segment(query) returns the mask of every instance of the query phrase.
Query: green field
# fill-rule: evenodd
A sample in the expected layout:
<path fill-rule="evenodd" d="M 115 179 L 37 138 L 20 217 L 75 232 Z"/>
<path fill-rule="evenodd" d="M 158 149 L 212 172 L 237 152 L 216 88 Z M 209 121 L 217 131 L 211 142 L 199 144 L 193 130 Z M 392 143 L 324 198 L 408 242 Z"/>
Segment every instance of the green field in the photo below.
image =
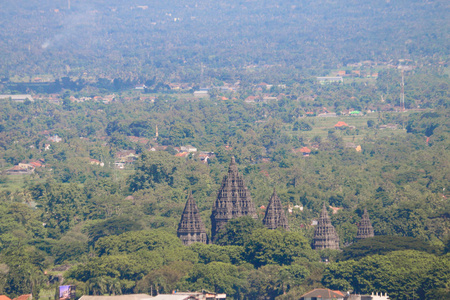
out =
<path fill-rule="evenodd" d="M 350 126 L 354 126 L 356 128 L 354 129 L 334 130 L 339 137 L 342 137 L 345 142 L 360 142 L 367 136 L 375 135 L 380 136 L 384 136 L 403 135 L 407 133 L 400 124 L 397 129 L 383 129 L 383 130 L 375 128 L 379 124 L 383 124 L 379 119 L 378 113 L 372 113 L 362 116 L 349 116 L 327 117 L 318 117 L 302 118 L 298 121 L 304 121 L 312 126 L 312 131 L 306 131 L 290 132 L 296 134 L 300 133 L 305 139 L 311 139 L 317 136 L 324 138 L 328 137 L 328 131 L 335 129 L 334 125 L 340 121 L 344 122 Z M 369 128 L 367 124 L 368 120 L 373 120 L 375 124 L 373 128 Z M 393 115 L 398 113 L 392 112 Z M 408 115 L 408 112 L 404 113 Z"/>

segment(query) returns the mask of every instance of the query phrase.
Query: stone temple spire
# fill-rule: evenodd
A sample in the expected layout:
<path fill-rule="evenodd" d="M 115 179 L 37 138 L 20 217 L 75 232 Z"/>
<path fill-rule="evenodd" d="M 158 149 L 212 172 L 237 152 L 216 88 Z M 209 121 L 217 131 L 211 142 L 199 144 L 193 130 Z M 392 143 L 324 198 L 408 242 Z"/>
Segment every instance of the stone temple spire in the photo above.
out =
<path fill-rule="evenodd" d="M 364 209 L 364 213 L 361 220 L 359 225 L 358 226 L 358 230 L 356 238 L 357 241 L 370 237 L 374 237 L 374 230 L 371 224 L 367 210 L 368 209 Z"/>
<path fill-rule="evenodd" d="M 206 230 L 204 225 L 200 217 L 198 209 L 191 192 L 189 192 L 188 198 L 179 224 L 177 232 L 177 236 L 181 239 L 184 245 L 189 245 L 193 243 L 198 242 L 206 244 L 207 240 Z"/>
<path fill-rule="evenodd" d="M 318 223 L 314 233 L 313 244 L 313 248 L 317 250 L 324 249 L 335 249 L 339 250 L 339 237 L 336 232 L 334 227 L 331 223 L 331 220 L 328 214 L 326 207 L 324 202 L 323 207 Z"/>
<path fill-rule="evenodd" d="M 212 228 L 211 235 L 212 243 L 216 240 L 217 233 L 221 230 L 230 219 L 247 216 L 257 219 L 256 211 L 249 192 L 244 183 L 243 176 L 239 172 L 234 157 L 232 157 L 228 172 L 224 177 L 216 199 L 213 205 L 211 217 Z"/>
<path fill-rule="evenodd" d="M 263 221 L 264 226 L 270 229 L 284 228 L 285 230 L 289 230 L 288 222 L 280 200 L 276 193 L 275 189 L 274 187 L 273 193 L 269 201 L 265 214 Z"/>

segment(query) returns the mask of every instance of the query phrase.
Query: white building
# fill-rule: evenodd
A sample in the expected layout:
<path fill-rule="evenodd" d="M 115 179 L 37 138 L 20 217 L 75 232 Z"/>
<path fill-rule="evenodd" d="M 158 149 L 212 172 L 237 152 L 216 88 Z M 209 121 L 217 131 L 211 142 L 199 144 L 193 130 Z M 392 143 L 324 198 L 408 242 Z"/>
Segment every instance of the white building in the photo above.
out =
<path fill-rule="evenodd" d="M 27 99 L 32 102 L 34 102 L 34 100 L 32 96 L 28 94 L 20 94 L 18 95 L 0 95 L 0 99 L 11 99 L 12 101 L 19 102 L 23 102 Z"/>

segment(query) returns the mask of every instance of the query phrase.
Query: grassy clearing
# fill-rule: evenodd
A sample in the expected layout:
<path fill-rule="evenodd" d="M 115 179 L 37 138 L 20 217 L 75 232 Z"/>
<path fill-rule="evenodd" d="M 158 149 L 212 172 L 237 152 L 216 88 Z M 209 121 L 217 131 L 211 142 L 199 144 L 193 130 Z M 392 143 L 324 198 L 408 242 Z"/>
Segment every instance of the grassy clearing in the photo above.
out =
<path fill-rule="evenodd" d="M 313 117 L 300 119 L 303 121 L 311 125 L 313 130 L 309 131 L 305 131 L 289 132 L 293 136 L 299 135 L 309 140 L 317 136 L 323 138 L 327 138 L 329 130 L 335 130 L 334 125 L 340 121 L 342 121 L 350 126 L 354 126 L 355 129 L 336 130 L 335 134 L 343 138 L 344 142 L 351 142 L 360 143 L 367 136 L 376 135 L 379 137 L 387 136 L 403 135 L 407 132 L 400 126 L 396 129 L 387 129 L 381 130 L 374 127 L 369 129 L 367 122 L 370 120 L 374 121 L 375 126 L 379 123 L 378 119 L 379 117 L 377 113 L 372 113 L 361 116 L 349 116 L 327 117 Z"/>
<path fill-rule="evenodd" d="M 0 192 L 6 190 L 12 191 L 16 191 L 24 188 L 27 182 L 31 181 L 31 175 L 13 175 L 9 176 L 5 175 L 2 177 L 2 181 L 0 184 Z"/>

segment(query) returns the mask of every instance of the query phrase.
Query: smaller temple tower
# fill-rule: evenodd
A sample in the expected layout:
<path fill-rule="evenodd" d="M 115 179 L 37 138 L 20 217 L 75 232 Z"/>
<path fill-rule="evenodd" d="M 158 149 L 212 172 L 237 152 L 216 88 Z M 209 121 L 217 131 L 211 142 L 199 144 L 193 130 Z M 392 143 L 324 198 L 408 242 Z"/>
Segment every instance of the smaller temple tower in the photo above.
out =
<path fill-rule="evenodd" d="M 334 227 L 331 223 L 331 220 L 328 214 L 326 207 L 324 202 L 322 211 L 316 228 L 314 233 L 313 244 L 313 248 L 317 250 L 326 249 L 332 249 L 339 250 L 339 237 L 336 232 Z"/>
<path fill-rule="evenodd" d="M 189 245 L 196 242 L 207 244 L 208 240 L 207 238 L 205 226 L 200 217 L 198 208 L 190 191 L 188 197 L 177 231 L 177 236 L 181 239 L 184 245 Z"/>
<path fill-rule="evenodd" d="M 263 218 L 263 223 L 266 228 L 271 229 L 284 228 L 285 230 L 289 230 L 288 222 L 280 200 L 276 193 L 275 187 L 273 193 L 270 199 L 266 210 L 264 220 Z"/>
<path fill-rule="evenodd" d="M 356 238 L 357 241 L 370 237 L 374 237 L 374 230 L 371 224 L 367 210 L 368 209 L 364 209 L 364 212 L 361 220 L 358 226 L 358 230 Z"/>

